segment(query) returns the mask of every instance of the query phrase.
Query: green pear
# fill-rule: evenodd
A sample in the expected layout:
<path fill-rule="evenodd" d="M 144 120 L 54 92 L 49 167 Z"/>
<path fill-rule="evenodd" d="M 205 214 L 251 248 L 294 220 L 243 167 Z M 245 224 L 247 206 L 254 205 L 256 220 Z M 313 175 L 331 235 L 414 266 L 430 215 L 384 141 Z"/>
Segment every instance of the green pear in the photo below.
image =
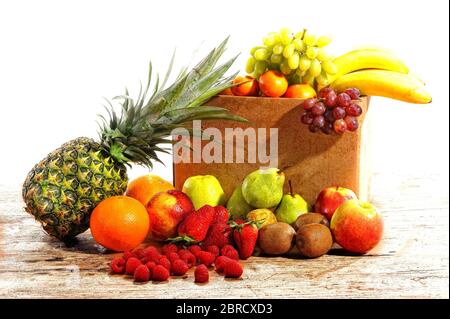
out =
<path fill-rule="evenodd" d="M 226 207 L 232 217 L 246 217 L 247 213 L 253 210 L 254 208 L 247 203 L 244 198 L 242 194 L 242 186 L 240 185 L 240 186 L 236 187 L 228 201 Z"/>
<path fill-rule="evenodd" d="M 197 210 L 205 205 L 216 206 L 224 204 L 225 200 L 225 195 L 223 190 L 217 178 L 211 175 L 198 175 L 189 177 L 184 183 L 182 191 L 189 196 L 193 203 L 195 210 Z"/>
<path fill-rule="evenodd" d="M 256 208 L 269 208 L 277 206 L 281 201 L 283 194 L 283 187 L 285 179 L 284 173 L 280 173 L 278 168 L 270 168 L 266 169 L 260 169 L 253 172 L 246 176 L 242 185 L 242 193 L 245 200 L 248 204 Z"/>
<path fill-rule="evenodd" d="M 279 206 L 277 207 L 276 211 L 276 215 L 277 221 L 286 223 L 291 224 L 295 222 L 299 216 L 303 214 L 308 213 L 309 209 L 308 203 L 298 194 L 293 194 L 292 186 L 289 180 L 290 193 L 284 195 Z"/>

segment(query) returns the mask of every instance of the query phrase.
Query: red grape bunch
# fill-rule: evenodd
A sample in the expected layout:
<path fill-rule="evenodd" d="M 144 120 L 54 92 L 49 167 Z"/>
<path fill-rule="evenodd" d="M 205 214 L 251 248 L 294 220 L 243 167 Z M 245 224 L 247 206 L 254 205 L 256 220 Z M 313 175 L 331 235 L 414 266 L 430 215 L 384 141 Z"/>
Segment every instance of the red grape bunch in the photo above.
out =
<path fill-rule="evenodd" d="M 305 111 L 301 118 L 301 123 L 308 125 L 311 132 L 315 133 L 320 131 L 328 135 L 333 133 L 342 134 L 346 131 L 353 131 L 357 130 L 359 125 L 357 117 L 363 113 L 362 107 L 355 102 L 360 99 L 360 91 L 356 88 L 350 88 L 339 94 L 334 90 L 330 88 L 324 88 L 319 91 L 318 98 L 312 98 L 306 99 L 303 103 L 303 108 Z"/>

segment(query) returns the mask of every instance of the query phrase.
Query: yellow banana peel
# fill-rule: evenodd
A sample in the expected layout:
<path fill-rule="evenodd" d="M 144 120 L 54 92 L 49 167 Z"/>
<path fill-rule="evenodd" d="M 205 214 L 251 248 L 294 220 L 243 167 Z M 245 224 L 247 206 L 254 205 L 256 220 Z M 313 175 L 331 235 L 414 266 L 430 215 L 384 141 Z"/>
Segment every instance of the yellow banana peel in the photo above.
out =
<path fill-rule="evenodd" d="M 432 99 L 422 82 L 414 76 L 393 71 L 383 70 L 362 70 L 343 75 L 336 79 L 330 86 L 339 92 L 341 92 L 348 88 L 357 88 L 365 95 L 387 97 L 411 103 L 424 104 L 430 103 Z"/>
<path fill-rule="evenodd" d="M 409 71 L 408 67 L 403 63 L 404 62 L 391 52 L 386 50 L 376 49 L 362 49 L 360 50 L 354 50 L 349 52 L 334 59 L 333 61 L 338 70 L 336 74 L 332 76 L 330 80 L 333 81 L 343 75 L 356 71 L 366 69 L 378 69 L 394 71 L 407 74 Z"/>

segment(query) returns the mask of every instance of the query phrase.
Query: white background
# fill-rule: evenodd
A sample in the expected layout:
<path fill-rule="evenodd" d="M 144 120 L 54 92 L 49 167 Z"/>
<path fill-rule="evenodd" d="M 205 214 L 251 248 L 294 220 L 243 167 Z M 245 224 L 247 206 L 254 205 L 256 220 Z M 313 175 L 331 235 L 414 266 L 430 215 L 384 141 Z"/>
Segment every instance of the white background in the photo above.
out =
<path fill-rule="evenodd" d="M 393 0 L 353 1 L 272 1 L 58 1 L 0 1 L 0 134 L 1 138 L 0 185 L 19 185 L 34 164 L 63 142 L 78 136 L 96 136 L 96 114 L 103 111 L 102 97 L 110 98 L 123 92 L 125 86 L 135 90 L 139 80 L 145 80 L 149 58 L 163 73 L 174 48 L 178 48 L 177 67 L 192 62 L 193 52 L 200 47 L 197 58 L 230 34 L 228 56 L 243 52 L 234 69 L 242 69 L 250 47 L 258 44 L 266 33 L 286 26 L 295 31 L 307 27 L 312 33 L 332 35 L 334 42 L 330 48 L 336 56 L 358 46 L 375 45 L 392 49 L 424 80 L 433 96 L 433 103 L 429 105 L 416 105 L 380 98 L 372 99 L 373 140 L 374 168 L 376 172 L 397 172 L 408 175 L 441 174 L 441 183 L 435 187 L 448 194 L 449 132 L 448 116 L 449 102 L 449 19 L 448 0 L 409 1 Z M 171 158 L 165 155 L 166 168 L 157 164 L 153 172 L 171 180 Z M 146 172 L 142 167 L 131 170 L 131 177 Z"/>

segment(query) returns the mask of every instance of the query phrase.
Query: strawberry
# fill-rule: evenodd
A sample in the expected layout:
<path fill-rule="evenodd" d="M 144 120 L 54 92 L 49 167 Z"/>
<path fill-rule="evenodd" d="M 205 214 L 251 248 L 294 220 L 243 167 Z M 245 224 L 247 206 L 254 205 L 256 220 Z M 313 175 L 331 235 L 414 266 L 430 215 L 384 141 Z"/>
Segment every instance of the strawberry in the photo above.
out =
<path fill-rule="evenodd" d="M 203 242 L 204 247 L 212 246 L 216 246 L 220 248 L 225 246 L 231 244 L 231 241 L 232 229 L 228 224 L 224 223 L 219 223 L 221 224 L 213 224 L 210 228 Z"/>
<path fill-rule="evenodd" d="M 223 206 L 216 206 L 215 208 L 214 206 L 215 214 L 212 224 L 226 224 L 228 221 L 230 216 L 228 210 Z"/>
<path fill-rule="evenodd" d="M 205 205 L 198 210 L 190 213 L 183 220 L 178 227 L 178 235 L 181 236 L 175 239 L 179 240 L 194 241 L 201 242 L 206 236 L 215 215 L 215 211 L 213 207 L 208 205 Z"/>
<path fill-rule="evenodd" d="M 258 237 L 258 227 L 252 222 L 241 224 L 236 225 L 233 231 L 233 238 L 236 245 L 238 249 L 240 258 L 245 260 L 250 257 L 253 253 Z"/>

